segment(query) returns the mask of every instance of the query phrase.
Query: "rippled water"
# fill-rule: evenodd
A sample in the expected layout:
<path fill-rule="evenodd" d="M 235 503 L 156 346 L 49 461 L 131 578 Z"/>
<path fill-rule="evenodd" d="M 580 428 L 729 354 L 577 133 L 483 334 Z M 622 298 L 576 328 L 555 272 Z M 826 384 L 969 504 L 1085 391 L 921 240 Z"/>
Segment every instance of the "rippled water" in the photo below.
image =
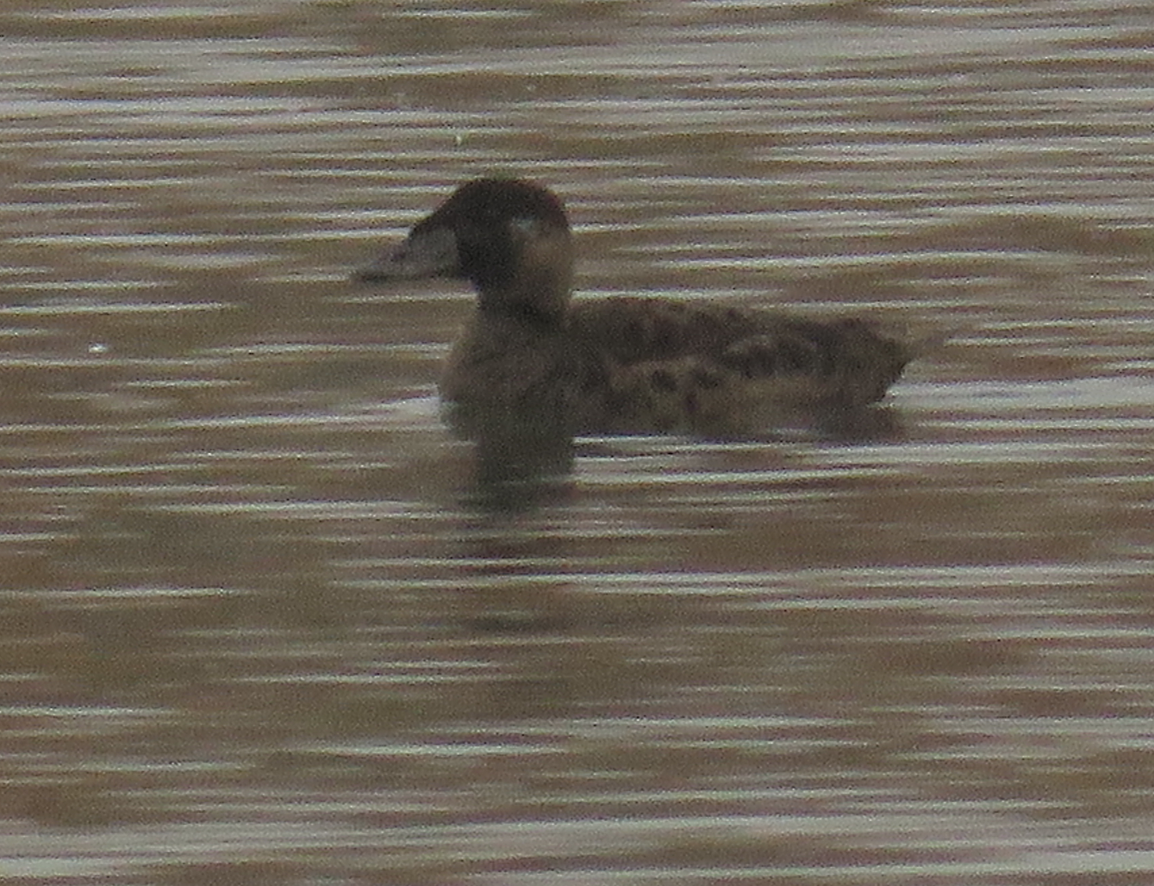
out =
<path fill-rule="evenodd" d="M 271 0 L 166 4 L 19 0 L 0 10 L 2 153 L 0 308 L 0 878 L 31 883 L 417 883 L 1146 884 L 1154 880 L 1154 447 L 1154 376 L 1149 309 L 1154 249 L 1153 11 L 1124 3 L 530 3 L 513 6 Z M 347 273 L 465 178 L 493 170 L 543 179 L 565 195 L 578 233 L 583 293 L 635 292 L 779 304 L 820 314 L 868 310 L 961 327 L 951 344 L 914 365 L 870 426 L 832 435 L 790 428 L 758 441 L 719 444 L 665 437 L 578 439 L 561 470 L 509 484 L 443 428 L 435 398 L 437 367 L 470 301 L 460 286 L 358 289 Z"/>

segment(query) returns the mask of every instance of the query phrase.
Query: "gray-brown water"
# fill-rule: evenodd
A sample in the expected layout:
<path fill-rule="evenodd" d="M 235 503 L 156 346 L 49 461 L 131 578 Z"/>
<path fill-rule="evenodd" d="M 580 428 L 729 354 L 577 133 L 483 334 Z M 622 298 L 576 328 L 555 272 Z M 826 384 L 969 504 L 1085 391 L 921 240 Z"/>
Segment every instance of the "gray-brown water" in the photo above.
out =
<path fill-rule="evenodd" d="M 400 884 L 1143 884 L 1154 882 L 1154 368 L 1150 304 L 1154 269 L 1154 11 L 1144 4 L 1098 2 L 878 3 L 528 2 L 518 5 L 346 2 L 153 3 L 10 0 L 0 13 L 2 303 L 0 307 L 0 879 L 27 883 Z M 437 367 L 471 299 L 460 285 L 356 288 L 347 274 L 463 179 L 494 171 L 533 176 L 565 195 L 577 230 L 583 292 L 726 298 L 828 314 L 866 311 L 964 327 L 949 345 L 911 368 L 871 427 L 832 435 L 794 429 L 728 445 L 675 438 L 577 439 L 569 469 L 510 485 L 444 430 L 435 399 Z"/>

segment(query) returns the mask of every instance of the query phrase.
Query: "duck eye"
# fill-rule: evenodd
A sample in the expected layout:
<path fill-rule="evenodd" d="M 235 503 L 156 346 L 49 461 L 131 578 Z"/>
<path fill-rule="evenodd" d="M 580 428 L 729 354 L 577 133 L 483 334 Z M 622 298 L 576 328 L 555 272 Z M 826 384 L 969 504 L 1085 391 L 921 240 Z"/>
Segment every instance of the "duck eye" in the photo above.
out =
<path fill-rule="evenodd" d="M 528 216 L 520 216 L 510 219 L 509 226 L 512 233 L 525 237 L 536 237 L 540 232 L 540 224 L 538 219 Z"/>

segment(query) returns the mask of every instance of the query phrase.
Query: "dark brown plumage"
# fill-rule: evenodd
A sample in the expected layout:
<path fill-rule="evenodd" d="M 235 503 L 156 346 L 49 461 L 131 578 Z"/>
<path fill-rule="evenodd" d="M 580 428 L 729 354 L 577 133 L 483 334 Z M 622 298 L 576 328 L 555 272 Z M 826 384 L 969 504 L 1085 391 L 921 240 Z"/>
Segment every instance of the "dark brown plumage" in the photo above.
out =
<path fill-rule="evenodd" d="M 605 433 L 684 432 L 715 434 L 752 433 L 800 414 L 861 408 L 879 400 L 931 338 L 915 339 L 859 318 L 817 320 L 745 306 L 637 297 L 570 301 L 573 255 L 569 226 L 560 199 L 538 184 L 518 179 L 476 179 L 461 186 L 444 204 L 414 227 L 403 244 L 357 275 L 363 280 L 377 281 L 441 275 L 468 278 L 478 292 L 477 308 L 453 348 L 440 383 L 441 393 L 465 426 L 492 419 L 537 420 L 575 432 Z"/>

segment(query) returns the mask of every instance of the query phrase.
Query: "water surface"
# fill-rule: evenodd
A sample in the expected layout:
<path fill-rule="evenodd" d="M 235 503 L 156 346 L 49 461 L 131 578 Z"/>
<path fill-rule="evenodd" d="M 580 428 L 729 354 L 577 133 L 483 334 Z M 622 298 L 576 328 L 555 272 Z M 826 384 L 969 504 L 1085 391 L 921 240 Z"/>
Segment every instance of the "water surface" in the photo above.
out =
<path fill-rule="evenodd" d="M 1154 385 L 1149 308 L 1154 219 L 1149 51 L 1154 12 L 1126 3 L 525 3 L 515 6 L 303 2 L 80 4 L 24 0 L 4 8 L 0 306 L 0 872 L 26 883 L 805 884 L 1148 884 L 1154 876 L 1154 687 L 1151 667 Z M 745 442 L 664 437 L 577 439 L 561 469 L 510 485 L 444 428 L 434 394 L 439 363 L 470 304 L 469 292 L 441 282 L 378 290 L 351 285 L 347 274 L 470 175 L 529 174 L 564 195 L 576 226 L 583 294 L 635 293 L 780 305 L 821 315 L 863 311 L 961 327 L 943 350 L 913 365 L 868 425 L 833 434 L 788 427 Z"/>

